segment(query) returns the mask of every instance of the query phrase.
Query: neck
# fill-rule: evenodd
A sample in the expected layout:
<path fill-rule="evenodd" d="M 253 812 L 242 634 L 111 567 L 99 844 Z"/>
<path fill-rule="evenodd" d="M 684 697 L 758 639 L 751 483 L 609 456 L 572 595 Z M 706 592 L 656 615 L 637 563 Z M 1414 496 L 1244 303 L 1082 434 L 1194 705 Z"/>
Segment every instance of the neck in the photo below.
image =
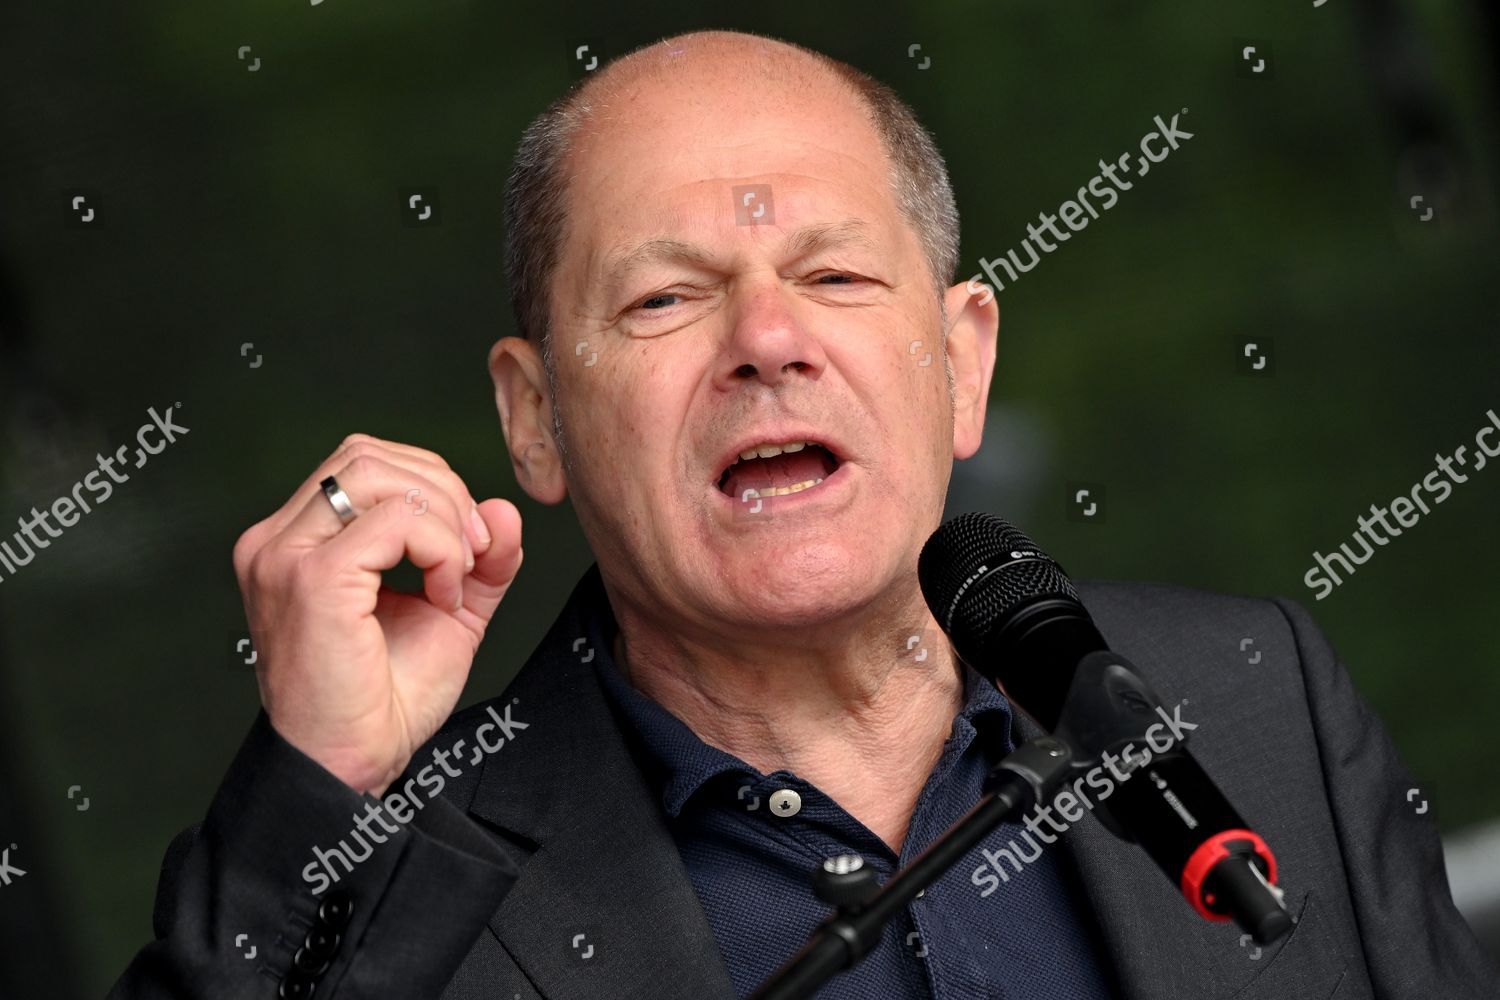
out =
<path fill-rule="evenodd" d="M 951 732 L 952 721 L 964 702 L 963 674 L 918 593 L 896 603 L 904 612 L 869 616 L 846 631 L 826 627 L 807 642 L 762 644 L 751 647 L 694 644 L 634 607 L 621 607 L 614 656 L 632 685 L 679 717 L 705 742 L 734 755 L 766 774 L 785 769 L 821 789 L 899 854 L 918 797 Z M 921 622 L 922 641 L 913 649 L 907 648 L 912 627 L 892 626 L 890 622 Z M 915 660 L 925 646 L 926 658 Z"/>

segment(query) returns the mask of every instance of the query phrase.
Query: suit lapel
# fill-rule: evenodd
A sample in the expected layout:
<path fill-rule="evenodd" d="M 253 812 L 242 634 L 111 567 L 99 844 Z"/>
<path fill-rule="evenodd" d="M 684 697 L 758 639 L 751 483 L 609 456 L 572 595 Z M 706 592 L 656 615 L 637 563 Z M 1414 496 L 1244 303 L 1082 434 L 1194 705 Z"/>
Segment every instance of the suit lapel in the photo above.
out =
<path fill-rule="evenodd" d="M 606 599 L 596 566 L 583 578 L 556 624 L 508 690 L 518 700 L 515 715 L 529 723 L 529 731 L 486 765 L 469 812 L 508 834 L 538 845 L 489 926 L 545 1000 L 612 1000 L 624 996 L 650 996 L 664 1000 L 734 1000 L 735 994 L 712 933 L 663 818 L 658 799 L 636 765 L 604 697 L 592 661 L 604 642 L 598 616 L 587 611 Z"/>

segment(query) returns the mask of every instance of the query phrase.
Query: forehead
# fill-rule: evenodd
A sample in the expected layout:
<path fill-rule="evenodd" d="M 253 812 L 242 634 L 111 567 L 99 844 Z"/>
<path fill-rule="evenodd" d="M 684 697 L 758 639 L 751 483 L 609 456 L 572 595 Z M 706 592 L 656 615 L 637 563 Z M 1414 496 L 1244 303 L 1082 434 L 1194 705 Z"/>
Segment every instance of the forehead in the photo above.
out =
<path fill-rule="evenodd" d="M 802 225 L 836 215 L 866 217 L 877 227 L 897 214 L 888 157 L 860 98 L 845 84 L 824 71 L 769 78 L 741 57 L 670 68 L 609 87 L 575 141 L 569 160 L 569 228 L 586 246 L 573 248 L 588 254 L 636 234 L 642 226 L 685 231 L 733 216 L 731 187 L 769 183 L 778 226 Z"/>

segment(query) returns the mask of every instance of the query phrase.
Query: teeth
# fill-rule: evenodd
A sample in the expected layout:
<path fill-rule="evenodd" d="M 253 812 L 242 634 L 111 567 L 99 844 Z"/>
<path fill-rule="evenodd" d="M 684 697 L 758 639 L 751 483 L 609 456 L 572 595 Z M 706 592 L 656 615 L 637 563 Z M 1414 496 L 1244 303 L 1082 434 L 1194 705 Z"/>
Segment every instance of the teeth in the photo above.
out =
<path fill-rule="evenodd" d="M 807 446 L 808 442 L 791 442 L 780 444 L 765 444 L 742 451 L 739 456 L 743 461 L 757 458 L 770 458 L 785 453 L 795 453 Z"/>
<path fill-rule="evenodd" d="M 761 490 L 750 488 L 744 491 L 744 500 L 787 495 L 798 492 L 816 485 L 824 481 L 823 477 L 786 486 Z"/>

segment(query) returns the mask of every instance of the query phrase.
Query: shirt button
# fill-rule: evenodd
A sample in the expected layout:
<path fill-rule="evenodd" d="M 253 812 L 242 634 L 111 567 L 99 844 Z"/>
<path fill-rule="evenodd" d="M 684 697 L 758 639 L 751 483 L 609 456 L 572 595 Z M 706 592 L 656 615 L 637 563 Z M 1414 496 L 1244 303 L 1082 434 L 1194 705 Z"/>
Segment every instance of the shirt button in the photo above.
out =
<path fill-rule="evenodd" d="M 771 811 L 775 814 L 782 817 L 791 817 L 797 815 L 801 808 L 801 797 L 797 792 L 791 789 L 780 789 L 771 795 L 769 801 Z"/>

